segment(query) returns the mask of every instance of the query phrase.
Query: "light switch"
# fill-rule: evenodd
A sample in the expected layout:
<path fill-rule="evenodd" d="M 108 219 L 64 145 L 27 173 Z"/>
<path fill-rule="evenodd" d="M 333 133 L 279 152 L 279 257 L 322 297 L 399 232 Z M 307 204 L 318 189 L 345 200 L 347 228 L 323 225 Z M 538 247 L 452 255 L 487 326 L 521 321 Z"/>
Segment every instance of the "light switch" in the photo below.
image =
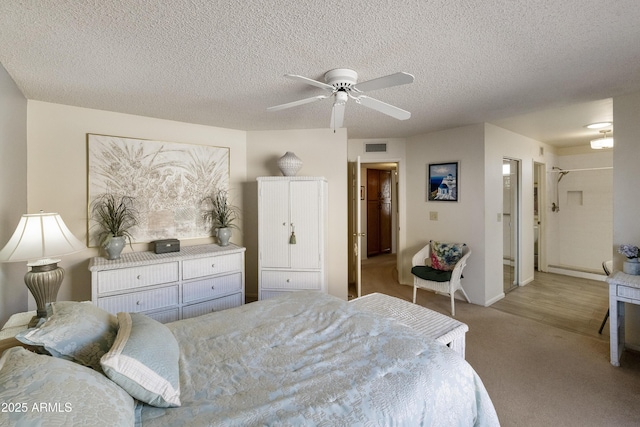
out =
<path fill-rule="evenodd" d="M 430 211 L 429 214 L 430 221 L 431 220 L 437 221 L 438 219 L 438 212 L 436 211 Z"/>

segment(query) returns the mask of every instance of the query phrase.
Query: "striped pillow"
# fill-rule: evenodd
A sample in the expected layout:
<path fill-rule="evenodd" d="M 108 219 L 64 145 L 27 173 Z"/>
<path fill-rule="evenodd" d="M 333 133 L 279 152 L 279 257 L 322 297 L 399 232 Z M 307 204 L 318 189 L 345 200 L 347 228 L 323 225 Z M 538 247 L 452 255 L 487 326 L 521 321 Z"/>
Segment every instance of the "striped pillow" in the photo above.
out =
<path fill-rule="evenodd" d="M 104 372 L 108 377 L 124 389 L 133 397 L 152 406 L 163 407 L 176 407 L 181 405 L 180 398 L 179 369 L 179 346 L 174 336 L 166 326 L 151 318 L 141 313 L 117 313 L 119 329 L 114 343 L 110 351 L 101 357 L 101 365 Z"/>

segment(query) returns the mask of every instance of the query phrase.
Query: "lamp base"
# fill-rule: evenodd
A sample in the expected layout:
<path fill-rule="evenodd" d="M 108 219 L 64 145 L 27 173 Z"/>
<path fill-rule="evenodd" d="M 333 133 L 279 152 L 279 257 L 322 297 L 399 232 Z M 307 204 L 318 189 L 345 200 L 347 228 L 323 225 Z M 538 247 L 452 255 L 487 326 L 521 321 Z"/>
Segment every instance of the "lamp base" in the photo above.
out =
<path fill-rule="evenodd" d="M 58 292 L 64 277 L 64 269 L 57 266 L 57 262 L 44 265 L 32 265 L 31 270 L 26 273 L 24 278 L 26 286 L 30 291 L 36 301 L 37 311 L 36 316 L 31 320 L 29 327 L 33 323 L 35 319 L 46 318 L 47 314 L 46 308 L 46 304 L 52 302 L 56 301 Z"/>

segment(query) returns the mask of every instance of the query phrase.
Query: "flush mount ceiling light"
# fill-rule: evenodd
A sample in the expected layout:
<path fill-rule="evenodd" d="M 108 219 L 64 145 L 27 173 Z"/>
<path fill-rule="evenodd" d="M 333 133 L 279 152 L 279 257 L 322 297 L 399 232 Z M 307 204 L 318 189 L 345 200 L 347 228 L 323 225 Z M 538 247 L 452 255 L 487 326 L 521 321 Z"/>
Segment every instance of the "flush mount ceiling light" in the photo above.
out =
<path fill-rule="evenodd" d="M 614 141 L 613 137 L 607 137 L 607 132 L 609 132 L 609 130 L 602 130 L 599 132 L 603 134 L 602 138 L 598 138 L 590 141 L 591 148 L 593 149 L 597 149 L 612 148 L 614 145 Z"/>
<path fill-rule="evenodd" d="M 599 122 L 595 123 L 589 124 L 584 127 L 587 127 L 589 129 L 601 129 L 605 127 L 608 127 L 612 125 L 612 122 Z"/>

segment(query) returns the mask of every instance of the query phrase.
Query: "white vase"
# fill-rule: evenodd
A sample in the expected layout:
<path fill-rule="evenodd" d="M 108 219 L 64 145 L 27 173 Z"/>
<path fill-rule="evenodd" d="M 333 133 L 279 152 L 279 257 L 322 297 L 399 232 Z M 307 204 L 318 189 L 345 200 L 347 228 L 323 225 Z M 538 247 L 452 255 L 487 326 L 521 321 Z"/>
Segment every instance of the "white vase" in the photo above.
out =
<path fill-rule="evenodd" d="M 107 259 L 112 260 L 119 259 L 122 251 L 125 245 L 126 241 L 124 236 L 113 236 L 109 241 L 104 247 L 107 254 Z"/>
<path fill-rule="evenodd" d="M 623 272 L 627 274 L 634 275 L 640 275 L 640 263 L 638 258 L 631 258 L 623 262 Z"/>
<path fill-rule="evenodd" d="M 283 156 L 278 159 L 277 163 L 278 167 L 281 171 L 284 176 L 295 176 L 302 166 L 302 160 L 296 156 L 293 152 L 286 152 Z"/>
<path fill-rule="evenodd" d="M 217 228 L 216 231 L 216 236 L 218 239 L 220 247 L 221 246 L 227 246 L 232 235 L 232 231 L 231 228 Z"/>

